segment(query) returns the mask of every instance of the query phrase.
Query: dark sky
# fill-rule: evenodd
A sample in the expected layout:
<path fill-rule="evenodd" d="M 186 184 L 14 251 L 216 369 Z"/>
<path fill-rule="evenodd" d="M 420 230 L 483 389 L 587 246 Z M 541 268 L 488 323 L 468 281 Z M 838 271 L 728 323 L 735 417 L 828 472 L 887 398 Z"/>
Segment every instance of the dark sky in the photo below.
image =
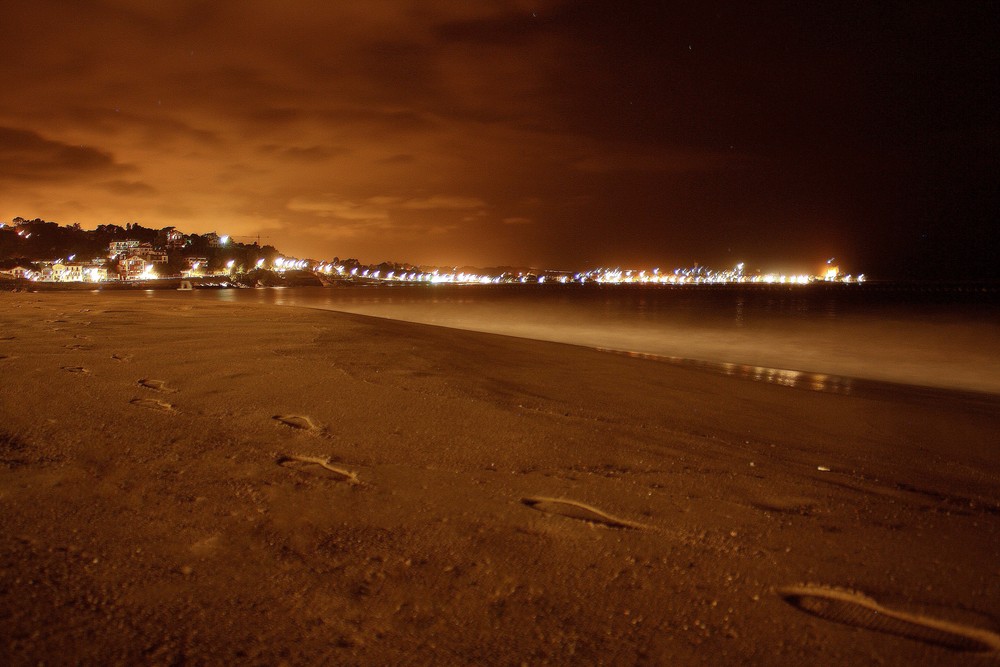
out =
<path fill-rule="evenodd" d="M 983 2 L 693 2 L 684 4 L 505 0 L 368 0 L 364 2 L 48 0 L 0 0 L 4 44 L 0 79 L 0 221 L 21 215 L 92 227 L 111 222 L 261 236 L 289 254 L 320 259 L 334 256 L 451 265 L 529 264 L 553 269 L 613 265 L 671 268 L 696 262 L 721 267 L 740 262 L 766 269 L 812 268 L 831 255 L 848 271 L 888 276 L 924 271 L 990 276 L 996 255 L 998 3 Z"/>

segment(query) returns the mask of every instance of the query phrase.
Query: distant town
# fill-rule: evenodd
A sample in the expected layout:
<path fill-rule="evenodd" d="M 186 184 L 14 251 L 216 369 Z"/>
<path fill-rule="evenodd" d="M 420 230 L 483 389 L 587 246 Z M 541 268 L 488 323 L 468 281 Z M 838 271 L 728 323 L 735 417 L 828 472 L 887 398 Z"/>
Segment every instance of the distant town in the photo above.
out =
<path fill-rule="evenodd" d="M 745 270 L 743 263 L 721 271 L 699 266 L 662 271 L 658 268 L 646 269 L 600 268 L 579 272 L 509 267 L 486 269 L 471 267 L 435 267 L 393 262 L 366 265 L 354 258 L 321 260 L 285 256 L 271 245 L 259 245 L 260 237 L 233 237 L 212 232 L 204 234 L 186 234 L 171 226 L 153 230 L 135 223 L 100 225 L 94 230 L 83 230 L 78 224 L 65 226 L 39 219 L 29 220 L 18 217 L 8 223 L 0 221 L 0 280 L 17 282 L 152 285 L 168 281 L 197 286 L 254 287 L 287 285 L 376 284 L 588 284 L 711 285 L 736 284 L 773 284 L 802 285 L 818 282 L 862 283 L 866 276 L 843 275 L 833 259 L 825 261 L 814 275 L 787 275 Z"/>

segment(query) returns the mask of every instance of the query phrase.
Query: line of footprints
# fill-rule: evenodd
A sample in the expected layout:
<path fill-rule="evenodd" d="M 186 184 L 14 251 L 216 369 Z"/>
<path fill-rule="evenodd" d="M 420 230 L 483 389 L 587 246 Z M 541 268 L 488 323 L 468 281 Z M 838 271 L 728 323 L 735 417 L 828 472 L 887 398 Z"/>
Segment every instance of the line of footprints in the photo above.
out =
<path fill-rule="evenodd" d="M 806 585 L 778 589 L 777 594 L 795 608 L 827 620 L 883 633 L 895 635 L 961 652 L 1000 654 L 1000 635 L 980 628 L 950 622 L 922 615 L 903 612 L 884 607 L 863 593 L 819 585 Z M 520 502 L 531 509 L 584 522 L 591 525 L 620 530 L 645 530 L 651 528 L 643 524 L 615 517 L 587 504 L 571 500 L 547 497 L 523 497 Z M 282 455 L 277 458 L 278 465 L 322 476 L 353 485 L 360 485 L 357 472 L 338 466 L 328 457 L 297 455 Z M 308 417 L 296 415 L 275 415 L 272 419 L 289 428 L 325 436 L 327 430 Z"/>
<path fill-rule="evenodd" d="M 592 524 L 618 529 L 644 529 L 648 526 L 609 515 L 591 506 L 575 501 L 544 497 L 527 497 L 521 499 L 522 504 L 535 510 L 579 520 Z M 360 484 L 357 473 L 338 466 L 328 458 L 299 455 L 280 455 L 277 460 L 278 465 L 317 474 L 354 485 Z M 275 415 L 272 419 L 290 428 L 325 436 L 327 431 L 307 416 L 291 415 Z"/>
<path fill-rule="evenodd" d="M 862 593 L 820 585 L 807 585 L 778 589 L 777 594 L 797 609 L 830 621 L 895 635 L 961 652 L 1000 654 L 1000 635 L 983 629 L 916 614 L 911 614 L 886 608 Z M 547 497 L 523 497 L 520 502 L 531 509 L 584 522 L 591 525 L 620 530 L 647 530 L 650 526 L 613 516 L 587 504 L 571 500 Z M 357 473 L 337 465 L 328 457 L 297 455 L 279 455 L 276 461 L 278 465 L 322 476 L 352 485 L 361 485 Z M 291 415 L 275 415 L 272 419 L 286 427 L 324 436 L 328 431 L 307 416 Z"/>
<path fill-rule="evenodd" d="M 777 594 L 794 607 L 808 614 L 834 622 L 907 638 L 957 651 L 1000 655 L 1000 635 L 984 629 L 886 608 L 862 593 L 822 585 L 808 584 L 778 589 Z M 520 498 L 521 504 L 534 510 L 583 522 L 593 526 L 619 530 L 649 530 L 650 526 L 613 516 L 587 504 L 567 499 L 535 496 Z M 340 466 L 329 457 L 291 454 L 277 456 L 276 462 L 279 466 L 355 486 L 363 486 L 356 472 Z M 329 437 L 328 430 L 307 416 L 293 415 L 275 415 L 271 419 L 284 427 L 323 437 Z M 144 397 L 130 400 L 132 405 L 163 412 L 175 412 L 175 405 L 156 398 Z M 144 378 L 137 380 L 137 386 L 159 394 L 170 394 L 178 391 L 162 380 Z M 80 366 L 63 366 L 61 370 L 76 374 L 88 374 L 89 370 Z M 128 357 L 113 355 L 116 361 L 129 361 Z"/>

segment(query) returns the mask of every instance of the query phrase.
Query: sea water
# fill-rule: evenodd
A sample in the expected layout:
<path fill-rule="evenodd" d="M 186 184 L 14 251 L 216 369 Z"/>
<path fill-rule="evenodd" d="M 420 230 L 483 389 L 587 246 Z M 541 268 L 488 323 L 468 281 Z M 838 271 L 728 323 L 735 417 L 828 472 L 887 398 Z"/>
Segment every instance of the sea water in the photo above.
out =
<path fill-rule="evenodd" d="M 406 285 L 238 290 L 198 290 L 173 296 L 324 309 L 454 328 L 586 346 L 703 367 L 788 385 L 825 383 L 827 391 L 860 379 L 1000 394 L 1000 298 L 995 288 L 868 285 L 771 287 L 665 287 L 618 285 L 506 285 L 498 286 Z"/>

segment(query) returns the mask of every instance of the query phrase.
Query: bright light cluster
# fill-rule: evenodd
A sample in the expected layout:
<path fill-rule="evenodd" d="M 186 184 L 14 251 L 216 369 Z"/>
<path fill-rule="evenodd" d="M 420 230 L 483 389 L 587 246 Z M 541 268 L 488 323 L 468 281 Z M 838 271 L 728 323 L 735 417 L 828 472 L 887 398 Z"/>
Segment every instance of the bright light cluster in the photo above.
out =
<path fill-rule="evenodd" d="M 677 269 L 670 273 L 661 273 L 658 268 L 651 271 L 602 268 L 574 274 L 571 278 L 565 275 L 558 278 L 558 282 L 565 283 L 570 282 L 608 284 L 694 285 L 740 284 L 773 284 L 804 285 L 815 281 L 838 282 L 865 282 L 863 273 L 856 278 L 850 275 L 844 276 L 828 271 L 820 276 L 812 276 L 804 274 L 790 275 L 775 273 L 748 275 L 744 274 L 744 265 L 740 263 L 730 270 L 716 271 L 701 267 Z"/>
<path fill-rule="evenodd" d="M 274 269 L 278 271 L 297 270 L 303 270 L 307 268 L 309 263 L 305 260 L 287 259 L 289 258 L 280 257 L 275 259 L 273 263 Z"/>
<path fill-rule="evenodd" d="M 385 271 L 369 267 L 354 267 L 350 269 L 338 264 L 280 257 L 273 262 L 272 269 L 278 272 L 290 270 L 309 270 L 320 273 L 384 283 L 416 283 L 478 285 L 497 284 L 542 284 L 547 282 L 612 285 L 629 284 L 652 285 L 701 285 L 754 284 L 803 285 L 818 281 L 833 282 L 864 282 L 864 276 L 844 276 L 828 270 L 820 275 L 812 276 L 804 274 L 790 275 L 772 273 L 745 275 L 743 263 L 737 264 L 733 269 L 718 271 L 703 267 L 679 268 L 667 273 L 661 272 L 659 268 L 648 270 L 601 268 L 576 273 L 548 271 L 539 274 L 509 273 L 493 275 L 435 270 L 431 272 L 413 271 Z M 261 268 L 264 262 L 259 260 L 256 267 Z"/>

